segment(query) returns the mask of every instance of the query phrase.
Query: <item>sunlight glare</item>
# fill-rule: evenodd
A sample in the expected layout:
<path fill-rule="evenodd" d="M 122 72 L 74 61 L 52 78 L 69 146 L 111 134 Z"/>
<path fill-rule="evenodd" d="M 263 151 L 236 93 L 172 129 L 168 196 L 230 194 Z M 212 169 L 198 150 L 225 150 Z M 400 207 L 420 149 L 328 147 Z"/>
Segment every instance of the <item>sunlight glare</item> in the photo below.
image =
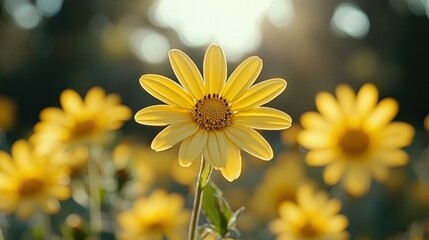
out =
<path fill-rule="evenodd" d="M 336 35 L 340 37 L 351 37 L 359 39 L 365 37 L 369 32 L 370 27 L 370 23 L 368 17 L 357 5 L 350 3 L 341 3 L 335 10 L 333 16 L 331 20 L 331 28 Z"/>
<path fill-rule="evenodd" d="M 131 48 L 138 58 L 146 62 L 157 64 L 162 62 L 166 60 L 167 56 L 166 52 L 170 49 L 170 45 L 166 37 L 159 33 L 150 29 L 143 28 L 135 30 L 131 35 L 130 42 Z"/>

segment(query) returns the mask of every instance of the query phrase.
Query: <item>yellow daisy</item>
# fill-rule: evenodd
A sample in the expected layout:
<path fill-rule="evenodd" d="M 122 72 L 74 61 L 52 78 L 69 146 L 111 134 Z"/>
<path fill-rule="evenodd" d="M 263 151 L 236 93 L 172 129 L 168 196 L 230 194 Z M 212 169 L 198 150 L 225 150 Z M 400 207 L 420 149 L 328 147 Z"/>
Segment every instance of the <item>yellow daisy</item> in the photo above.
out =
<path fill-rule="evenodd" d="M 345 190 L 355 196 L 361 196 L 369 190 L 371 182 L 371 176 L 380 181 L 387 179 L 389 174 L 388 167 L 402 166 L 408 162 L 408 154 L 400 148 L 410 145 L 414 135 L 414 130 L 411 125 L 401 122 L 391 122 L 398 112 L 398 103 L 392 98 L 383 99 L 378 103 L 378 92 L 374 84 L 364 84 L 356 96 L 350 87 L 346 85 L 339 85 L 336 90 L 337 100 L 331 94 L 324 92 L 318 94 L 316 98 L 316 105 L 319 112 L 309 112 L 304 114 L 300 120 L 304 130 L 298 136 L 299 143 L 310 150 L 306 157 L 307 163 L 312 166 L 320 166 L 327 165 L 324 171 L 324 180 L 328 185 L 333 185 L 340 181 L 344 184 Z"/>
<path fill-rule="evenodd" d="M 131 116 L 131 110 L 127 107 L 120 104 L 120 97 L 115 94 L 110 94 L 106 95 L 105 91 L 100 87 L 94 87 L 89 90 L 83 100 L 74 90 L 68 89 L 62 92 L 60 99 L 62 109 L 55 107 L 50 107 L 43 110 L 40 114 L 40 121 L 34 128 L 34 133 L 30 140 L 36 145 L 36 150 L 45 153 L 58 149 L 62 150 L 90 144 L 104 144 L 111 139 L 113 131 L 118 129 L 122 126 L 124 121 L 128 120 Z"/>
<path fill-rule="evenodd" d="M 270 227 L 271 232 L 277 235 L 277 240 L 344 240 L 349 238 L 349 234 L 345 231 L 348 224 L 348 219 L 343 215 L 339 214 L 341 207 L 341 202 L 335 199 L 329 199 L 328 194 L 322 191 L 316 192 L 310 185 L 305 185 L 298 189 L 297 196 L 296 195 L 297 201 L 295 202 L 285 201 L 280 205 L 279 210 L 280 217 L 271 222 Z"/>
<path fill-rule="evenodd" d="M 296 192 L 299 187 L 306 183 L 310 183 L 310 181 L 306 175 L 304 164 L 302 162 L 302 157 L 300 153 L 296 151 L 289 152 L 280 154 L 276 163 L 267 170 L 260 184 L 255 189 L 252 200 L 250 203 L 250 210 L 258 216 L 265 219 L 269 219 L 277 216 L 279 204 L 286 200 L 291 201 L 295 201 Z"/>
<path fill-rule="evenodd" d="M 273 150 L 267 141 L 254 129 L 271 130 L 285 129 L 290 127 L 292 121 L 289 115 L 273 108 L 261 106 L 279 95 L 286 87 L 286 81 L 279 78 L 267 80 L 252 86 L 262 69 L 262 60 L 256 56 L 250 57 L 243 61 L 227 79 L 227 65 L 223 50 L 218 45 L 212 44 L 207 50 L 204 58 L 203 77 L 194 63 L 185 53 L 177 49 L 169 51 L 169 59 L 175 74 L 181 85 L 168 78 L 160 75 L 150 74 L 143 75 L 140 79 L 140 83 L 145 90 L 153 96 L 167 104 L 150 106 L 143 109 L 136 113 L 135 120 L 141 124 L 156 126 L 168 126 L 154 138 L 150 147 L 156 151 L 163 151 L 181 142 L 178 155 L 178 160 L 181 166 L 187 167 L 203 156 L 206 161 L 216 169 L 220 170 L 225 178 L 230 181 L 238 178 L 241 172 L 241 149 L 263 160 L 270 160 L 273 156 Z"/>
<path fill-rule="evenodd" d="M 162 190 L 156 190 L 147 197 L 143 197 L 136 200 L 131 210 L 122 212 L 118 216 L 118 222 L 121 229 L 118 235 L 119 239 L 128 240 L 138 239 L 145 240 L 160 240 L 164 239 L 177 240 L 182 240 L 186 238 L 187 224 L 190 215 L 188 211 L 184 209 L 184 200 L 182 196 L 174 193 L 168 194 Z"/>
<path fill-rule="evenodd" d="M 70 197 L 68 170 L 64 165 L 60 165 L 55 161 L 50 158 L 36 154 L 26 140 L 19 140 L 12 146 L 11 155 L 5 152 L 0 151 L 0 211 L 8 213 L 16 212 L 17 216 L 24 219 L 30 217 L 36 209 L 40 209 L 47 213 L 52 214 L 57 212 L 60 208 L 60 204 L 58 200 L 64 200 Z"/>

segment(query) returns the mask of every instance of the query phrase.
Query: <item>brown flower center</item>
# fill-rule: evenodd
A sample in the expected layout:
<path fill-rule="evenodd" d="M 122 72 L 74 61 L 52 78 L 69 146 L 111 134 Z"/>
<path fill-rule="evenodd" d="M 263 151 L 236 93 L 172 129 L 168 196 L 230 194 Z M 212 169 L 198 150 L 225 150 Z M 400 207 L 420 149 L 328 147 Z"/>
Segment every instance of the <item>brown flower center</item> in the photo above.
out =
<path fill-rule="evenodd" d="M 217 94 L 207 94 L 204 98 L 200 100 L 196 103 L 195 108 L 192 113 L 193 120 L 199 124 L 201 128 L 208 130 L 206 131 L 215 130 L 219 130 L 232 124 L 232 112 L 228 101 Z"/>
<path fill-rule="evenodd" d="M 305 225 L 304 225 L 300 228 L 300 232 L 303 236 L 308 237 L 314 237 L 318 235 L 318 230 L 314 227 L 312 223 L 308 222 L 306 222 Z"/>
<path fill-rule="evenodd" d="M 76 138 L 82 137 L 88 135 L 95 130 L 96 126 L 96 123 L 90 119 L 87 119 L 89 120 L 78 121 L 71 130 L 71 137 L 72 135 L 75 139 Z"/>
<path fill-rule="evenodd" d="M 340 137 L 339 141 L 339 145 L 342 150 L 347 154 L 352 155 L 358 155 L 362 154 L 366 152 L 368 148 L 370 143 L 370 139 L 367 133 L 359 129 L 349 129 Z"/>
<path fill-rule="evenodd" d="M 18 194 L 21 196 L 26 197 L 34 195 L 35 195 L 43 190 L 42 189 L 45 187 L 45 182 L 42 180 L 38 178 L 29 178 L 23 180 L 18 188 Z"/>

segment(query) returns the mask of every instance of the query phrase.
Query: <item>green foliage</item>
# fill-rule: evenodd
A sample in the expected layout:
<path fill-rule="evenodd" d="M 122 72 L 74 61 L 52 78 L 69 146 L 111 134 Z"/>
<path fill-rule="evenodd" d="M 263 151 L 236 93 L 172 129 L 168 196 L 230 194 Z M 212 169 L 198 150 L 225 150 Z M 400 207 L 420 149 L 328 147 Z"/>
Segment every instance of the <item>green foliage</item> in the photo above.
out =
<path fill-rule="evenodd" d="M 203 197 L 202 206 L 203 210 L 209 224 L 205 227 L 204 231 L 209 232 L 215 233 L 220 239 L 237 239 L 240 234 L 236 227 L 236 225 L 239 215 L 244 211 L 244 207 L 239 208 L 239 209 L 233 213 L 228 203 L 224 197 L 221 190 L 213 184 L 214 183 L 209 182 L 204 189 L 204 193 Z"/>

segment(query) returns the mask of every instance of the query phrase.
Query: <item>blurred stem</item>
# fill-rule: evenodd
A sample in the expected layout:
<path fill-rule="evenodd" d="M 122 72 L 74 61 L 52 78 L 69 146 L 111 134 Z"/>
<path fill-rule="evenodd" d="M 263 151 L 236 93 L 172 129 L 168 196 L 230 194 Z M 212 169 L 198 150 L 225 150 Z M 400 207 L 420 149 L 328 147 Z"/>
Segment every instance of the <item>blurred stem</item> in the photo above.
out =
<path fill-rule="evenodd" d="M 42 214 L 43 221 L 42 226 L 43 224 L 43 230 L 42 228 L 43 239 L 47 240 L 51 239 L 51 220 L 49 215 L 47 214 Z"/>
<path fill-rule="evenodd" d="M 199 218 L 199 217 L 201 210 L 201 205 L 203 196 L 203 192 L 204 188 L 207 184 L 209 181 L 212 170 L 212 166 L 211 165 L 206 163 L 204 159 L 202 159 L 200 169 L 197 178 L 195 190 L 195 194 L 192 212 L 189 229 L 188 236 L 188 240 L 196 240 Z"/>
<path fill-rule="evenodd" d="M 90 147 L 90 158 L 88 162 L 88 173 L 89 195 L 89 216 L 90 234 L 92 240 L 99 240 L 99 233 L 101 232 L 102 224 L 101 207 L 100 186 L 99 188 L 100 180 L 100 175 L 99 170 L 97 164 L 97 160 L 96 158 L 100 155 L 95 153 L 96 149 Z"/>

